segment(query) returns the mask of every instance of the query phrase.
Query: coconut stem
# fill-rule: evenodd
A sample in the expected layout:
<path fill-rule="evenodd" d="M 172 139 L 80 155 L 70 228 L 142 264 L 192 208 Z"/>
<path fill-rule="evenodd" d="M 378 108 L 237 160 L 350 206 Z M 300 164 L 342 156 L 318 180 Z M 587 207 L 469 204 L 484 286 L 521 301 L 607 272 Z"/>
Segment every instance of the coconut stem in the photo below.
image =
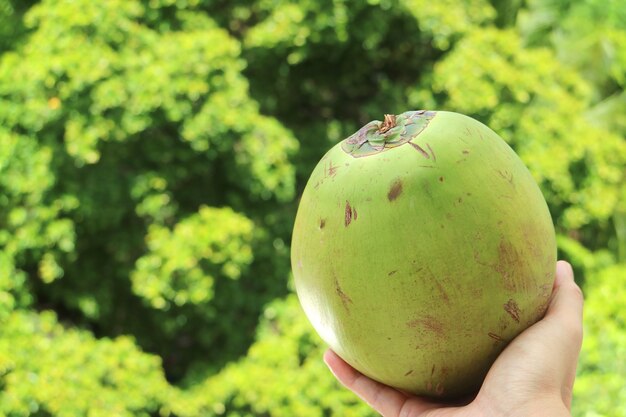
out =
<path fill-rule="evenodd" d="M 396 116 L 391 114 L 385 114 L 384 116 L 384 120 L 381 124 L 379 128 L 378 133 L 382 134 L 390 130 L 391 129 L 396 126 Z"/>

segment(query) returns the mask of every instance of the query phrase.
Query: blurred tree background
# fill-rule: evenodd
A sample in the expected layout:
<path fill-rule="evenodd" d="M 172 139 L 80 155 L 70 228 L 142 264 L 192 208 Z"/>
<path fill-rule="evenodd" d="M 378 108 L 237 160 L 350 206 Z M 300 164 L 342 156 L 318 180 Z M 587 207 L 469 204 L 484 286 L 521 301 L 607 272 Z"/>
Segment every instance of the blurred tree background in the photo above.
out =
<path fill-rule="evenodd" d="M 558 234 L 559 256 L 571 261 L 586 295 L 586 333 L 575 391 L 574 416 L 626 416 L 626 146 L 626 7 L 622 0 L 230 0 L 0 0 L 0 416 L 269 416 L 273 417 L 374 416 L 373 412 L 336 383 L 320 359 L 324 348 L 301 312 L 290 283 L 289 242 L 298 196 L 318 159 L 331 146 L 370 120 L 412 109 L 444 109 L 469 114 L 490 126 L 508 141 L 530 168 L 548 201 Z"/>

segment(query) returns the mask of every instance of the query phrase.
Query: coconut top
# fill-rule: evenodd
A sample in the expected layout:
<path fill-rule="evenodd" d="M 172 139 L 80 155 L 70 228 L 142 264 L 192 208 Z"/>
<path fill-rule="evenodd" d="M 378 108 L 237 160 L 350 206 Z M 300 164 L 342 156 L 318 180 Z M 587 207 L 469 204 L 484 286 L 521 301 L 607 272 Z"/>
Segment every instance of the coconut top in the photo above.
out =
<path fill-rule="evenodd" d="M 368 123 L 352 135 L 344 140 L 341 144 L 342 149 L 347 153 L 356 158 L 372 155 L 401 145 L 409 142 L 420 134 L 427 126 L 432 118 L 436 115 L 436 111 L 419 110 L 417 111 L 410 111 L 397 115 L 386 114 L 383 122 L 376 120 Z"/>

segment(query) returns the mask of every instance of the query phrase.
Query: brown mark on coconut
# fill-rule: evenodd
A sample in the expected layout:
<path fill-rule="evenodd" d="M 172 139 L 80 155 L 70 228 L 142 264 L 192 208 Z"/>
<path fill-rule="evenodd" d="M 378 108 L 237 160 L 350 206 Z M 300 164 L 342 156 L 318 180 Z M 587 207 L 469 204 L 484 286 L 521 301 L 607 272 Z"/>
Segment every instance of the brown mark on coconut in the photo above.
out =
<path fill-rule="evenodd" d="M 513 180 L 513 174 L 509 172 L 506 170 L 496 170 L 496 171 L 499 175 L 501 177 L 504 179 L 515 189 L 515 184 Z"/>
<path fill-rule="evenodd" d="M 424 317 L 410 321 L 406 323 L 407 327 L 412 328 L 416 328 L 418 327 L 427 331 L 434 333 L 438 336 L 443 336 L 445 332 L 442 322 L 438 320 L 434 317 L 429 315 L 424 316 Z"/>
<path fill-rule="evenodd" d="M 335 290 L 341 301 L 344 307 L 349 314 L 350 311 L 349 304 L 353 303 L 352 299 L 343 291 L 336 276 L 334 276 L 334 282 Z"/>
<path fill-rule="evenodd" d="M 357 220 L 358 215 L 357 211 L 355 207 L 352 207 L 352 216 L 353 220 Z"/>
<path fill-rule="evenodd" d="M 544 284 L 539 287 L 541 296 L 547 299 L 550 298 L 552 292 L 553 284 L 549 283 L 545 284 Z M 547 278 L 552 279 L 553 277 L 551 272 L 549 275 L 547 273 Z"/>
<path fill-rule="evenodd" d="M 404 376 L 408 376 L 413 373 L 413 370 L 410 370 L 404 374 Z"/>
<path fill-rule="evenodd" d="M 443 395 L 444 391 L 444 389 L 443 385 L 439 382 L 438 382 L 435 388 L 435 391 L 437 395 Z"/>
<path fill-rule="evenodd" d="M 491 338 L 499 342 L 504 342 L 504 339 L 500 336 L 492 332 L 489 332 L 488 335 Z"/>
<path fill-rule="evenodd" d="M 550 299 L 546 299 L 546 300 L 538 305 L 535 311 L 535 317 L 527 325 L 531 325 L 536 321 L 540 319 L 545 316 L 545 314 L 548 308 L 550 303 Z"/>
<path fill-rule="evenodd" d="M 340 167 L 332 164 L 334 163 L 332 161 L 331 159 L 328 163 L 327 167 L 326 165 L 325 176 L 331 177 L 334 177 L 337 173 L 337 171 Z"/>
<path fill-rule="evenodd" d="M 424 274 L 426 281 L 430 283 L 434 283 L 439 293 L 441 301 L 449 305 L 450 300 L 447 292 L 445 288 L 442 284 L 440 279 L 433 273 L 430 267 L 426 266 Z"/>
<path fill-rule="evenodd" d="M 350 204 L 346 199 L 346 203 L 344 213 L 345 213 L 344 218 L 344 222 L 345 228 L 349 226 L 352 220 L 353 214 L 351 205 Z"/>
<path fill-rule="evenodd" d="M 440 176 L 439 179 L 440 182 L 444 182 L 444 177 L 442 176 Z"/>
<path fill-rule="evenodd" d="M 431 159 L 430 155 L 424 149 L 418 145 L 410 141 L 407 143 L 412 146 L 415 149 L 423 156 L 427 159 Z"/>
<path fill-rule="evenodd" d="M 431 370 L 431 378 L 434 374 L 436 365 L 434 363 Z"/>
<path fill-rule="evenodd" d="M 524 238 L 524 242 L 526 246 L 531 252 L 536 259 L 542 258 L 544 254 L 541 248 L 540 242 L 536 240 L 535 236 L 540 236 L 546 234 L 541 232 L 533 223 L 529 223 L 520 227 L 522 233 Z M 543 259 L 547 259 L 546 269 L 551 269 L 552 262 L 552 257 L 551 255 Z"/>
<path fill-rule="evenodd" d="M 434 281 L 436 285 L 441 296 L 441 300 L 445 303 L 449 305 L 451 303 L 450 302 L 448 294 L 443 286 L 439 280 L 435 279 L 434 280 Z"/>
<path fill-rule="evenodd" d="M 391 185 L 388 192 L 387 197 L 390 202 L 395 200 L 402 194 L 403 190 L 403 185 L 402 180 L 398 179 L 394 180 L 394 181 Z"/>
<path fill-rule="evenodd" d="M 426 145 L 429 150 L 433 160 L 434 161 L 436 162 L 436 156 L 433 150 L 429 144 L 427 142 Z"/>
<path fill-rule="evenodd" d="M 466 155 L 470 153 L 471 152 L 467 149 L 463 149 L 465 150 L 462 150 L 462 153 Z"/>
<path fill-rule="evenodd" d="M 386 275 L 391 276 L 397 273 L 399 271 L 397 270 L 393 270 L 391 271 Z"/>
<path fill-rule="evenodd" d="M 504 309 L 513 319 L 514 320 L 519 323 L 520 321 L 520 315 L 521 311 L 519 307 L 516 302 L 512 299 L 509 299 L 503 306 Z"/>
<path fill-rule="evenodd" d="M 494 270 L 500 274 L 503 279 L 505 289 L 509 291 L 518 291 L 518 277 L 515 276 L 513 272 L 519 264 L 524 262 L 517 250 L 511 243 L 504 239 L 501 239 L 498 249 L 498 261 L 493 267 Z"/>
<path fill-rule="evenodd" d="M 483 266 L 487 267 L 494 268 L 493 265 L 491 265 L 481 259 L 480 254 L 478 251 L 479 250 L 474 249 L 473 252 L 473 258 L 476 263 Z"/>
<path fill-rule="evenodd" d="M 326 219 L 321 218 L 319 222 L 319 229 L 323 229 L 324 228 L 326 223 Z"/>

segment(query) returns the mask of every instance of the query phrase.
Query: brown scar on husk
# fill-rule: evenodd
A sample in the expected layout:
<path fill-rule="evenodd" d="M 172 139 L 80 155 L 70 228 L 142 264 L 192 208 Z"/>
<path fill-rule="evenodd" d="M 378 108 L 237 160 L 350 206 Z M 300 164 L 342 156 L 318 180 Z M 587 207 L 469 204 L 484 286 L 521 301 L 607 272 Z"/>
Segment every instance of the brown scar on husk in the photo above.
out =
<path fill-rule="evenodd" d="M 340 299 L 344 307 L 349 314 L 350 311 L 349 304 L 353 304 L 353 302 L 351 298 L 343 291 L 340 285 L 336 276 L 334 278 L 334 283 L 336 292 Z"/>
<path fill-rule="evenodd" d="M 357 211 L 355 207 L 352 207 L 352 214 L 353 220 L 357 220 L 358 215 Z"/>
<path fill-rule="evenodd" d="M 352 208 L 350 205 L 349 201 L 346 200 L 345 211 L 344 209 L 345 214 L 344 219 L 344 223 L 345 227 L 348 227 L 352 220 Z"/>
<path fill-rule="evenodd" d="M 437 395 L 442 395 L 444 392 L 444 388 L 440 381 L 438 382 L 435 388 L 435 391 Z"/>
<path fill-rule="evenodd" d="M 326 223 L 326 219 L 321 218 L 319 224 L 319 228 L 322 229 L 324 228 Z"/>
<path fill-rule="evenodd" d="M 493 267 L 494 270 L 500 274 L 504 282 L 505 289 L 509 291 L 515 291 L 519 290 L 518 285 L 519 283 L 512 271 L 514 271 L 516 265 L 518 265 L 524 261 L 514 246 L 509 242 L 502 238 L 498 247 L 498 261 Z"/>
<path fill-rule="evenodd" d="M 391 271 L 386 275 L 391 276 L 398 272 L 398 270 L 393 270 Z"/>
<path fill-rule="evenodd" d="M 436 365 L 434 363 L 431 370 L 431 378 L 434 374 Z"/>
<path fill-rule="evenodd" d="M 444 177 L 442 176 L 440 176 L 439 179 L 440 182 L 444 182 Z"/>
<path fill-rule="evenodd" d="M 404 374 L 404 376 L 408 376 L 415 371 L 411 370 L 410 370 Z"/>
<path fill-rule="evenodd" d="M 465 150 L 462 150 L 462 153 L 467 155 L 468 154 L 471 152 L 467 149 L 463 149 Z"/>
<path fill-rule="evenodd" d="M 410 145 L 425 157 L 425 158 L 430 159 L 431 159 L 429 154 L 423 148 L 416 144 L 410 141 L 407 143 Z"/>
<path fill-rule="evenodd" d="M 325 176 L 332 177 L 333 177 L 337 174 L 337 170 L 341 167 L 337 166 L 333 166 L 333 163 L 331 159 L 328 164 L 328 168 L 325 171 Z"/>
<path fill-rule="evenodd" d="M 391 185 L 388 192 L 387 197 L 389 201 L 393 201 L 395 200 L 402 194 L 403 190 L 403 185 L 402 180 L 398 179 L 396 179 Z"/>
<path fill-rule="evenodd" d="M 515 188 L 515 184 L 513 180 L 513 174 L 507 171 L 508 170 L 501 171 L 503 170 L 496 170 L 496 171 L 499 175 L 501 177 L 511 184 L 512 187 Z"/>
<path fill-rule="evenodd" d="M 547 298 L 551 297 L 553 287 L 553 283 L 548 283 L 540 286 L 539 288 L 541 291 L 540 293 L 542 297 Z M 551 280 L 552 278 L 552 273 L 548 273 L 549 277 Z"/>
<path fill-rule="evenodd" d="M 492 332 L 489 332 L 488 335 L 491 338 L 499 342 L 504 342 L 504 339 L 500 336 Z"/>
<path fill-rule="evenodd" d="M 445 303 L 449 305 L 450 304 L 450 300 L 448 294 L 443 286 L 439 280 L 435 279 L 434 280 L 434 281 L 436 284 L 441 295 L 442 299 Z"/>
<path fill-rule="evenodd" d="M 426 145 L 429 150 L 431 155 L 432 155 L 433 161 L 437 162 L 436 161 L 436 156 L 433 150 L 429 144 L 427 142 Z"/>
<path fill-rule="evenodd" d="M 439 336 L 443 336 L 444 332 L 443 324 L 433 316 L 428 315 L 421 318 L 412 320 L 406 323 L 407 327 L 413 328 L 420 327 L 426 330 L 433 332 Z"/>
<path fill-rule="evenodd" d="M 517 322 L 519 323 L 520 321 L 520 315 L 521 311 L 519 307 L 516 302 L 512 299 L 509 299 L 508 302 L 503 305 L 504 310 Z"/>

